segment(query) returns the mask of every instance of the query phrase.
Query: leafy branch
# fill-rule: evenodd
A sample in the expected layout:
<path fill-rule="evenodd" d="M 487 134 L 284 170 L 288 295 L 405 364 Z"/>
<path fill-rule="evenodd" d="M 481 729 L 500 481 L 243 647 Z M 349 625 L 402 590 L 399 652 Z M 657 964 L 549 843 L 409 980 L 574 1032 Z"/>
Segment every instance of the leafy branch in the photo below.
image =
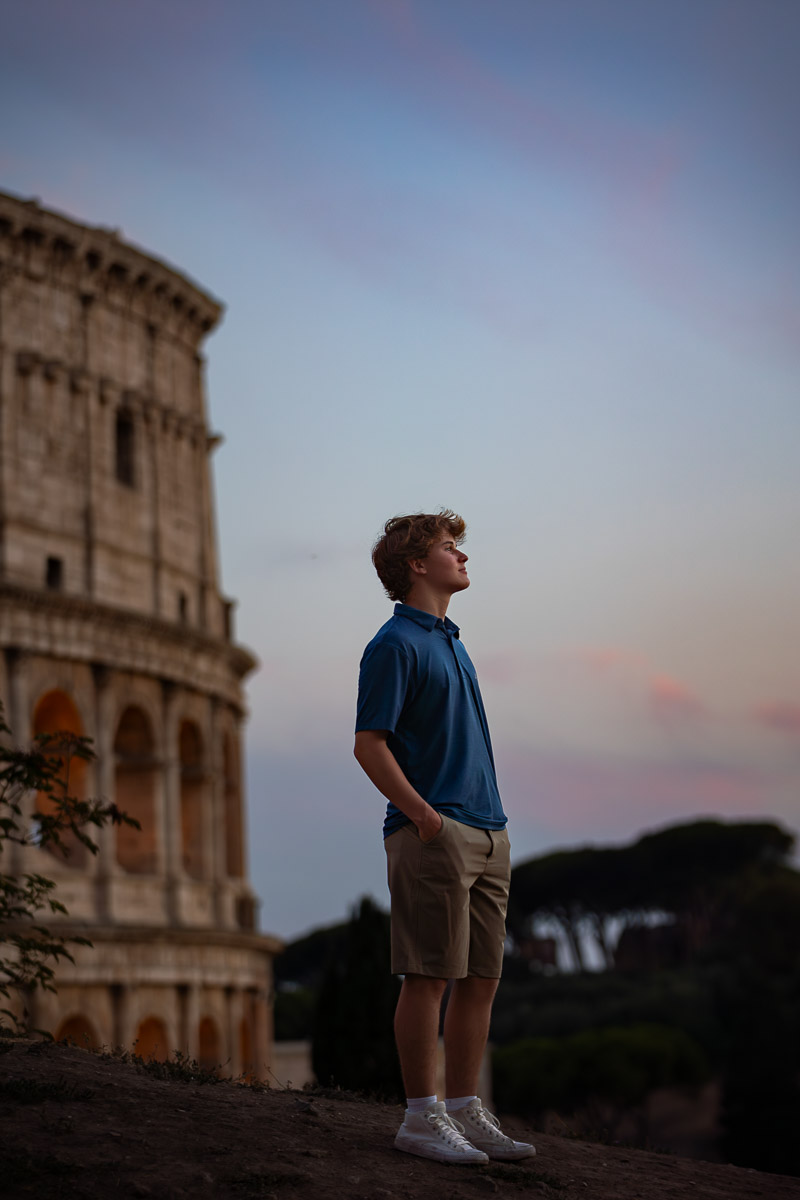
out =
<path fill-rule="evenodd" d="M 0 855 L 9 853 L 8 846 L 50 848 L 68 858 L 76 842 L 95 855 L 99 848 L 88 830 L 99 830 L 109 823 L 141 828 L 139 822 L 120 811 L 114 803 L 81 799 L 70 793 L 74 763 L 89 763 L 95 758 L 90 739 L 66 732 L 39 735 L 29 750 L 17 748 L 10 743 L 11 733 L 0 708 Z M 37 872 L 13 872 L 0 869 L 0 995 L 9 1003 L 12 992 L 25 993 L 37 987 L 55 993 L 55 970 L 60 960 L 74 961 L 69 945 L 92 946 L 88 939 L 79 935 L 61 936 L 40 923 L 41 914 L 60 917 L 69 915 L 65 907 L 55 896 L 56 882 Z M 22 1031 L 27 1011 L 20 1020 L 8 1007 L 2 1007 L 0 1017 L 8 1018 L 14 1031 Z M 36 792 L 36 805 L 30 817 L 26 816 L 26 799 Z"/>

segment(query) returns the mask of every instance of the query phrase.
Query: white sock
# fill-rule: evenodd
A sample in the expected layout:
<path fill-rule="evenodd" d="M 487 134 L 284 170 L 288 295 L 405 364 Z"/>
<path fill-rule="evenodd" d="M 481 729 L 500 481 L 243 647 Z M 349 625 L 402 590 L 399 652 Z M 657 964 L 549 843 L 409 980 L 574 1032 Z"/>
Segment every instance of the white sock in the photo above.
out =
<path fill-rule="evenodd" d="M 410 1114 L 421 1112 L 429 1108 L 437 1102 L 437 1095 L 416 1098 L 407 1098 L 406 1103 L 406 1111 Z"/>
<path fill-rule="evenodd" d="M 470 1095 L 445 1100 L 446 1109 L 448 1113 L 457 1110 L 466 1106 L 478 1098 L 476 1095 Z"/>

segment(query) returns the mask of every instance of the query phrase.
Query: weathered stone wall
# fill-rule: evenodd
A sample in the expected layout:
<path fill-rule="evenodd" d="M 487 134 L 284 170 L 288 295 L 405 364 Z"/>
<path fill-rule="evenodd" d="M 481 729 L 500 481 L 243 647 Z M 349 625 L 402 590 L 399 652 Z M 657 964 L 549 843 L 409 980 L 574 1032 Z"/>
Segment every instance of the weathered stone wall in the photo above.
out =
<path fill-rule="evenodd" d="M 220 317 L 220 306 L 174 271 L 125 244 L 114 233 L 86 228 L 25 203 L 0 195 L 0 318 L 3 472 L 2 567 L 7 581 L 40 588 L 46 580 L 48 558 L 62 561 L 62 591 L 169 620 L 177 620 L 215 636 L 225 635 L 226 604 L 217 592 L 215 540 L 207 458 L 215 440 L 207 428 L 200 343 Z"/>
<path fill-rule="evenodd" d="M 31 848 L 13 853 L 13 870 L 38 870 L 57 880 L 59 897 L 69 910 L 68 924 L 96 943 L 58 970 L 58 995 L 37 994 L 30 1000 L 32 1024 L 100 1044 L 160 1046 L 263 1075 L 270 1057 L 271 958 L 279 943 L 254 931 L 257 903 L 246 876 L 241 772 L 242 680 L 255 664 L 250 654 L 231 640 L 231 604 L 219 591 L 208 454 L 218 440 L 207 431 L 200 345 L 221 314 L 219 305 L 175 271 L 121 241 L 115 233 L 85 227 L 26 202 L 0 195 L 0 648 L 0 697 L 18 741 L 62 727 L 91 737 L 98 758 L 77 780 L 78 791 L 111 799 L 140 820 L 141 834 L 116 825 L 100 832 L 97 858 L 77 850 L 67 861 Z"/>

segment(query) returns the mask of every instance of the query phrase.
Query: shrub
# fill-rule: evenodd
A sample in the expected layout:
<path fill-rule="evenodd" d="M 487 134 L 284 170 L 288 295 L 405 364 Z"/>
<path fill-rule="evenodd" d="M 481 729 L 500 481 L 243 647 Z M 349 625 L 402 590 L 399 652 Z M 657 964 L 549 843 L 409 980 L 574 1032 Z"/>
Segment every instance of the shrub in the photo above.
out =
<path fill-rule="evenodd" d="M 569 1113 L 598 1099 L 625 1108 L 640 1104 L 653 1088 L 673 1084 L 698 1084 L 709 1078 L 709 1064 L 701 1048 L 685 1032 L 664 1026 L 641 1024 L 626 1028 L 616 1027 L 587 1031 L 561 1038 L 535 1038 L 522 1040 L 495 1051 L 493 1057 L 495 1099 L 498 1107 L 530 1116 L 538 1115 L 550 1109 Z"/>

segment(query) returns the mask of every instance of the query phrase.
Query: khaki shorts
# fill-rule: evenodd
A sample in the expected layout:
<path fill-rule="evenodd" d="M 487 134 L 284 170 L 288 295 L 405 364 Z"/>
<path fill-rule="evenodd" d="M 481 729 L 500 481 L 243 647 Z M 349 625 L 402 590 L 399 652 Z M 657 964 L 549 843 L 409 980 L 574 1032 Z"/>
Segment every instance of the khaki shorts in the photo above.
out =
<path fill-rule="evenodd" d="M 507 832 L 473 828 L 442 814 L 443 826 L 431 841 L 423 843 L 413 822 L 405 825 L 385 839 L 391 904 L 392 973 L 397 974 L 417 974 L 444 979 L 455 979 L 471 976 L 497 978 L 501 977 L 510 871 L 510 852 Z"/>

